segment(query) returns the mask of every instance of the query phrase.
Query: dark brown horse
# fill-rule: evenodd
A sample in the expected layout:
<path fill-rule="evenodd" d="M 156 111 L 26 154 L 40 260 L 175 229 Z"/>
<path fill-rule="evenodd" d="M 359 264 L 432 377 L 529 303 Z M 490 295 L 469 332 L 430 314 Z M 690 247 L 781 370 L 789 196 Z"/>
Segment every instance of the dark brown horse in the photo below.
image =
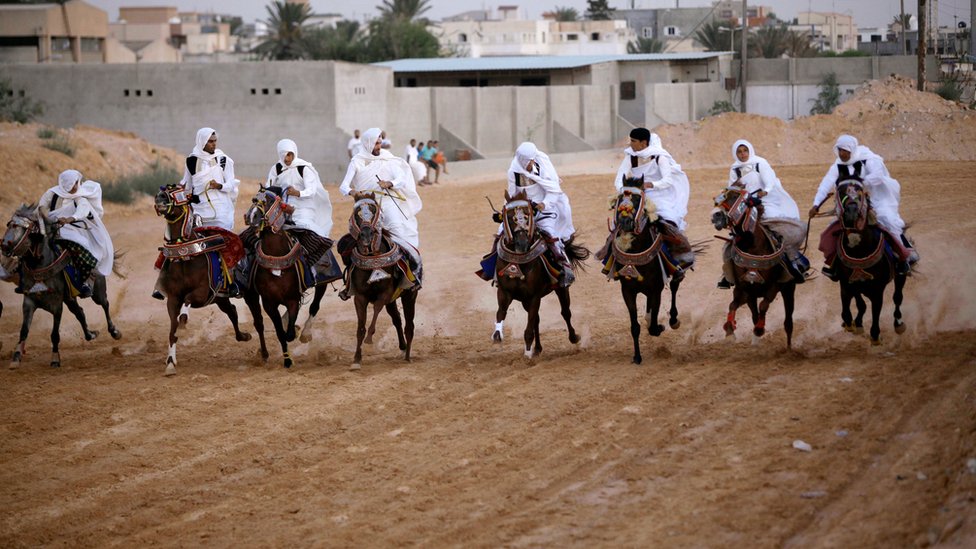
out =
<path fill-rule="evenodd" d="M 170 318 L 169 347 L 165 375 L 174 375 L 176 371 L 176 348 L 180 309 L 185 303 L 195 309 L 215 303 L 228 317 L 234 329 L 237 341 L 249 341 L 251 335 L 240 331 L 236 307 L 227 296 L 218 295 L 220 288 L 215 288 L 212 280 L 211 269 L 223 268 L 208 257 L 210 251 L 219 251 L 229 246 L 244 249 L 237 236 L 227 230 L 218 235 L 205 235 L 196 232 L 193 227 L 190 203 L 192 197 L 179 185 L 168 185 L 161 188 L 154 201 L 154 207 L 157 215 L 163 217 L 166 223 L 165 244 L 162 249 L 164 258 L 157 283 L 159 289 L 166 297 L 167 310 Z M 233 269 L 232 264 L 225 269 Z"/>
<path fill-rule="evenodd" d="M 882 229 L 870 221 L 872 215 L 869 199 L 861 183 L 855 180 L 848 180 L 838 183 L 836 197 L 836 209 L 843 232 L 837 244 L 837 260 L 835 264 L 841 289 L 842 325 L 846 331 L 857 333 L 863 333 L 863 317 L 866 311 L 865 296 L 871 301 L 872 323 L 870 330 L 870 339 L 873 345 L 880 345 L 880 317 L 883 306 L 885 288 L 894 279 L 894 326 L 896 333 L 901 334 L 906 329 L 900 308 L 907 276 L 897 273 L 892 253 L 886 245 Z M 857 304 L 857 316 L 852 318 L 851 305 L 852 298 Z"/>
<path fill-rule="evenodd" d="M 625 186 L 613 201 L 614 221 L 607 247 L 597 255 L 598 259 L 605 260 L 604 271 L 609 277 L 620 282 L 621 293 L 629 314 L 634 349 L 633 362 L 640 365 L 642 361 L 639 340 L 641 330 L 637 314 L 637 297 L 640 293 L 647 297 L 645 315 L 648 333 L 656 337 L 663 333 L 665 327 L 658 322 L 662 294 L 669 277 L 677 270 L 676 263 L 664 253 L 664 237 L 654 224 L 653 204 L 648 200 L 640 187 Z M 676 298 L 681 278 L 672 278 L 670 282 L 671 302 L 669 313 L 669 324 L 673 330 L 680 327 Z"/>
<path fill-rule="evenodd" d="M 405 251 L 380 228 L 380 206 L 373 193 L 357 193 L 349 224 L 350 234 L 356 245 L 351 251 L 350 286 L 357 313 L 357 347 L 351 370 L 361 369 L 363 343 L 371 344 L 379 312 L 385 307 L 391 318 L 397 333 L 399 346 L 405 360 L 409 362 L 414 329 L 415 306 L 419 288 L 410 277 Z M 372 320 L 366 329 L 367 307 L 373 305 Z M 401 325 L 401 317 L 396 303 L 398 299 L 402 302 L 405 323 Z"/>
<path fill-rule="evenodd" d="M 759 198 L 741 188 L 729 188 L 722 191 L 715 199 L 716 206 L 712 214 L 712 222 L 717 231 L 727 227 L 731 233 L 730 250 L 734 267 L 733 294 L 724 328 L 727 338 L 733 338 L 736 327 L 736 310 L 746 303 L 752 314 L 754 343 L 765 333 L 766 315 L 770 305 L 779 293 L 783 298 L 785 315 L 784 324 L 788 349 L 792 344 L 793 318 L 796 283 L 784 264 L 787 259 L 782 242 L 759 221 L 762 215 L 762 204 Z"/>
<path fill-rule="evenodd" d="M 11 367 L 16 367 L 22 359 L 34 312 L 38 308 L 48 311 L 54 317 L 51 335 L 52 349 L 51 367 L 60 367 L 59 344 L 60 340 L 59 329 L 64 305 L 75 315 L 82 327 L 85 339 L 89 341 L 97 338 L 98 332 L 88 328 L 86 316 L 67 280 L 66 268 L 70 260 L 68 251 L 55 248 L 58 226 L 48 224 L 38 216 L 34 205 L 22 205 L 14 214 L 9 222 L 0 247 L 6 256 L 20 258 L 20 287 L 24 289 L 23 318 L 19 341 L 11 360 Z M 109 332 L 115 340 L 123 336 L 111 320 L 106 278 L 95 270 L 93 277 L 92 300 L 103 308 Z M 36 283 L 42 283 L 43 291 L 31 292 Z"/>
<path fill-rule="evenodd" d="M 491 338 L 496 344 L 503 341 L 503 324 L 512 301 L 519 301 L 528 315 L 527 323 L 524 333 L 524 356 L 530 359 L 542 353 L 539 325 L 540 319 L 539 313 L 543 297 L 554 291 L 559 299 L 562 314 L 568 329 L 570 343 L 578 344 L 580 339 L 571 323 L 570 297 L 569 288 L 558 285 L 555 263 L 545 256 L 547 245 L 542 233 L 536 230 L 535 219 L 536 207 L 527 197 L 523 190 L 513 196 L 505 195 L 506 201 L 502 214 L 503 232 L 498 241 L 498 256 L 495 266 L 498 308 L 496 315 L 496 326 Z M 579 268 L 589 255 L 589 251 L 573 242 L 572 237 L 565 245 L 566 254 L 574 268 Z"/>
<path fill-rule="evenodd" d="M 277 188 L 263 189 L 252 199 L 252 205 L 243 217 L 249 228 L 244 234 L 251 233 L 256 239 L 255 264 L 251 266 L 250 279 L 243 297 L 250 310 L 260 342 L 260 351 L 263 359 L 267 360 L 269 356 L 265 340 L 262 307 L 274 325 L 276 335 L 282 350 L 285 368 L 291 367 L 294 362 L 288 350 L 288 343 L 296 339 L 296 323 L 304 291 L 306 274 L 301 271 L 311 266 L 302 263 L 303 250 L 301 244 L 284 229 L 286 219 L 291 210 L 282 200 Z M 316 285 L 309 317 L 303 329 L 303 334 L 310 334 L 311 323 L 319 309 L 320 302 L 327 288 L 326 284 Z M 283 304 L 287 310 L 283 316 L 279 313 L 279 309 Z"/>

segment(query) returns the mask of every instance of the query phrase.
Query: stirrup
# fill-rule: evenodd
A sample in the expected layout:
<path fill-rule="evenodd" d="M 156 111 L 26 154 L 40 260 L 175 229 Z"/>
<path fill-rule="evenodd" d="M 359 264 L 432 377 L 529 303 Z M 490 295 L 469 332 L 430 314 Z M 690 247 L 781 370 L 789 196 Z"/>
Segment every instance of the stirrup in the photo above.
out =
<path fill-rule="evenodd" d="M 716 288 L 725 290 L 732 289 L 733 283 L 726 279 L 723 275 L 720 279 L 716 285 Z"/>
<path fill-rule="evenodd" d="M 830 266 L 826 265 L 821 268 L 821 272 L 824 276 L 836 283 L 839 279 L 838 275 Z"/>
<path fill-rule="evenodd" d="M 351 296 L 349 294 L 348 289 L 349 291 L 348 285 L 347 287 L 343 287 L 337 294 L 340 299 L 340 300 L 345 301 L 349 300 Z"/>
<path fill-rule="evenodd" d="M 909 276 L 912 270 L 909 261 L 898 261 L 895 266 L 895 271 L 896 275 L 900 275 Z"/>
<path fill-rule="evenodd" d="M 78 288 L 79 294 L 77 297 L 81 299 L 87 298 L 91 298 L 93 293 L 92 289 L 90 285 L 86 283 L 87 284 L 83 284 Z"/>
<path fill-rule="evenodd" d="M 154 290 L 151 295 L 152 298 L 159 300 L 165 300 L 165 296 L 158 290 Z"/>

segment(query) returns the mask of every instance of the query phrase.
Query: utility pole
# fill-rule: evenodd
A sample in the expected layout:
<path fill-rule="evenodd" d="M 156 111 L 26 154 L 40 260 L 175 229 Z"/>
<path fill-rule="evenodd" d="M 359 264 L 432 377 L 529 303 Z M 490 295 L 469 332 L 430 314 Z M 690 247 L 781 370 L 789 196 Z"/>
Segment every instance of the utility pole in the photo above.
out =
<path fill-rule="evenodd" d="M 976 0 L 971 0 L 971 8 L 970 17 L 969 34 L 970 44 L 968 53 L 970 57 L 976 55 L 976 37 L 974 37 L 974 25 L 976 25 Z"/>
<path fill-rule="evenodd" d="M 918 0 L 918 21 L 917 44 L 917 88 L 920 92 L 925 90 L 925 68 L 927 23 L 926 20 L 926 0 Z"/>
<path fill-rule="evenodd" d="M 901 43 L 902 55 L 908 55 L 906 43 L 906 38 L 907 26 L 905 18 L 904 0 L 900 0 L 901 16 L 900 23 L 901 31 Z"/>
<path fill-rule="evenodd" d="M 740 55 L 740 68 L 741 102 L 740 111 L 744 113 L 747 112 L 746 103 L 747 65 L 747 40 L 748 36 L 747 31 L 748 24 L 747 13 L 747 0 L 742 0 L 742 14 L 741 12 L 742 21 Z"/>

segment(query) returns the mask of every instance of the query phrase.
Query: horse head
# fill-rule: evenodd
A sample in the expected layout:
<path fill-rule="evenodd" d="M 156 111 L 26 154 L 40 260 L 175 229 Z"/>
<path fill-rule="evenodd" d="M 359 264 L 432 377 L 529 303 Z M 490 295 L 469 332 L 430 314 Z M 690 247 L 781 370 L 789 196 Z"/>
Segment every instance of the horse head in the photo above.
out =
<path fill-rule="evenodd" d="M 741 187 L 725 188 L 714 200 L 715 207 L 712 212 L 711 219 L 714 227 L 719 230 L 727 227 L 733 232 L 740 235 L 753 233 L 756 229 L 763 210 L 760 198 Z"/>
<path fill-rule="evenodd" d="M 856 180 L 846 180 L 838 183 L 836 197 L 838 215 L 844 228 L 855 231 L 862 231 L 867 223 L 869 204 L 869 198 L 862 184 Z"/>
<path fill-rule="evenodd" d="M 258 233 L 262 232 L 266 227 L 273 233 L 279 232 L 290 214 L 294 211 L 294 207 L 284 203 L 282 199 L 284 192 L 281 187 L 272 186 L 267 188 L 262 187 L 252 200 L 252 204 L 244 215 L 244 221 L 247 226 L 255 228 Z"/>
<path fill-rule="evenodd" d="M 35 205 L 22 204 L 14 213 L 8 222 L 6 230 L 0 243 L 0 249 L 6 257 L 22 257 L 28 250 L 32 244 L 43 238 Z"/>
<path fill-rule="evenodd" d="M 187 215 L 190 209 L 190 204 L 195 197 L 180 185 L 176 184 L 169 184 L 159 187 L 159 191 L 154 198 L 154 209 L 157 216 L 161 216 L 168 221 L 176 221 Z"/>
<path fill-rule="evenodd" d="M 350 233 L 356 240 L 356 248 L 361 255 L 367 256 L 379 253 L 382 239 L 382 230 L 380 224 L 381 208 L 375 197 L 375 193 L 354 193 L 355 201 L 349 224 Z"/>
<path fill-rule="evenodd" d="M 621 190 L 612 200 L 611 207 L 614 213 L 614 226 L 619 228 L 626 233 L 640 234 L 648 223 L 657 219 L 653 202 L 646 199 L 642 186 L 643 178 L 639 180 L 626 180 L 638 183 L 633 185 L 625 184 Z"/>
<path fill-rule="evenodd" d="M 512 251 L 523 253 L 528 251 L 535 238 L 535 220 L 536 206 L 528 198 L 524 191 L 518 191 L 513 195 L 505 194 L 506 202 L 503 208 L 503 214 L 504 240 Z"/>

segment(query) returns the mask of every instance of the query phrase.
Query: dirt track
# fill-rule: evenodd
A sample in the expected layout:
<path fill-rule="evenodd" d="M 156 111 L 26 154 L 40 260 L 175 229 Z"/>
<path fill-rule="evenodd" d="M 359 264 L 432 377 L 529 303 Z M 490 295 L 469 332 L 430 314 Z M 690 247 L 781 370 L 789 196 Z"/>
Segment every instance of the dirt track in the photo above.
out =
<path fill-rule="evenodd" d="M 102 317 L 88 304 L 89 318 L 103 336 L 86 344 L 75 320 L 66 318 L 62 332 L 62 369 L 48 368 L 50 316 L 38 312 L 22 367 L 0 371 L 0 545 L 449 546 L 899 547 L 934 543 L 971 548 L 976 542 L 976 455 L 976 226 L 970 204 L 976 163 L 891 163 L 891 171 L 903 184 L 903 213 L 923 255 L 922 274 L 909 279 L 904 310 L 909 332 L 894 335 L 889 302 L 883 315 L 881 348 L 840 330 L 837 286 L 821 278 L 799 287 L 794 352 L 785 352 L 780 300 L 771 307 L 770 333 L 752 347 L 747 315 L 741 315 L 737 343 L 727 344 L 720 329 L 730 294 L 713 289 L 719 272 L 717 244 L 684 283 L 678 298 L 683 326 L 656 339 L 643 335 L 644 366 L 632 366 L 628 325 L 618 287 L 602 278 L 594 262 L 573 288 L 574 323 L 584 337 L 579 349 L 569 344 L 554 297 L 543 307 L 543 355 L 530 364 L 521 357 L 524 312 L 512 307 L 502 347 L 489 344 L 495 309 L 493 288 L 471 275 L 494 230 L 480 196 L 500 196 L 500 184 L 450 183 L 423 189 L 425 204 L 420 223 L 428 276 L 420 297 L 414 363 L 397 361 L 396 340 L 386 316 L 360 373 L 347 372 L 355 342 L 353 306 L 327 295 L 311 344 L 294 347 L 298 366 L 285 372 L 276 346 L 267 366 L 255 361 L 256 342 L 235 343 L 227 321 L 216 309 L 195 311 L 179 342 L 179 376 L 163 379 L 167 322 L 163 305 L 150 299 L 151 265 L 163 226 L 149 210 L 106 217 L 118 247 L 128 250 L 129 280 L 109 282 L 122 341 L 108 339 Z M 594 249 L 605 237 L 608 176 L 584 176 L 565 181 L 584 242 Z M 691 238 L 712 238 L 707 215 L 726 170 L 692 170 Z M 825 167 L 795 166 L 777 171 L 805 212 Z M 9 359 L 21 316 L 11 287 L 4 284 L 0 342 Z M 332 188 L 340 228 L 351 205 Z M 811 453 L 791 448 L 797 438 L 814 446 Z M 246 328 L 253 331 L 243 303 L 238 304 Z M 476 210 L 456 215 L 469 202 Z"/>

